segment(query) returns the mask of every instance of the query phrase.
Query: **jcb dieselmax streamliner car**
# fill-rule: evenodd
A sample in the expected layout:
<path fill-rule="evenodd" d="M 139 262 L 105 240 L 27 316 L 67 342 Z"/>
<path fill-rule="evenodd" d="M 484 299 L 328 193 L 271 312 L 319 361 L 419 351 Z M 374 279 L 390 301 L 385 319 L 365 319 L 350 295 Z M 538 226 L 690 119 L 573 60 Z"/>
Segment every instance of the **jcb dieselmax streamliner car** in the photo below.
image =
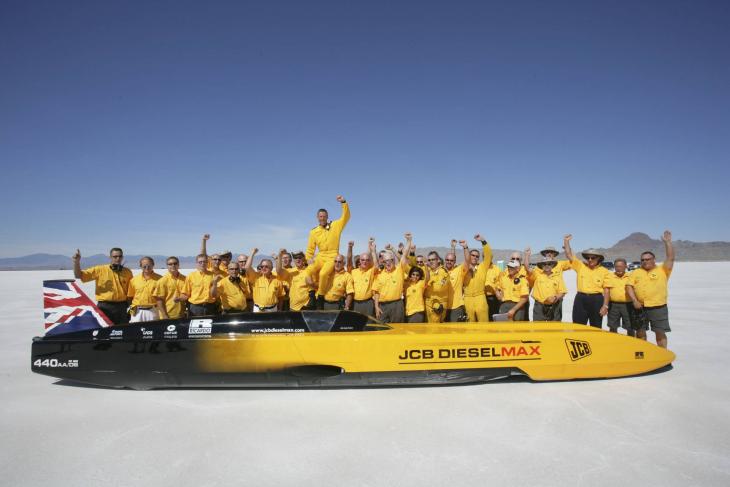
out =
<path fill-rule="evenodd" d="M 382 324 L 371 318 L 351 311 L 304 311 L 300 312 L 244 313 L 159 321 L 118 326 L 104 326 L 65 332 L 62 327 L 33 340 L 31 364 L 33 372 L 91 384 L 140 389 L 182 387 L 332 387 L 422 385 L 481 382 L 523 373 L 534 380 L 556 380 L 621 377 L 646 373 L 669 365 L 676 358 L 673 353 L 644 341 L 583 325 L 549 322 L 521 322 L 430 324 Z M 68 288 L 81 293 L 74 283 Z"/>

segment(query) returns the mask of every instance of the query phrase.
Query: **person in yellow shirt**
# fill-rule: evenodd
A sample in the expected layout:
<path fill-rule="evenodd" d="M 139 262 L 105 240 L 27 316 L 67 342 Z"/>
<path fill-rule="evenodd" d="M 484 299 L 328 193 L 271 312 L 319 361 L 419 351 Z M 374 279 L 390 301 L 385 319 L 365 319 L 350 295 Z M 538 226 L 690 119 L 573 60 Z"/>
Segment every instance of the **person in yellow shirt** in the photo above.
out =
<path fill-rule="evenodd" d="M 506 313 L 509 320 L 518 321 L 527 321 L 525 316 L 526 312 L 525 305 L 529 299 L 529 288 L 527 278 L 520 276 L 521 265 L 520 261 L 514 260 L 510 260 L 507 264 L 507 272 L 501 274 L 497 284 L 496 295 L 501 300 L 500 313 Z"/>
<path fill-rule="evenodd" d="M 424 292 L 426 321 L 430 323 L 442 323 L 446 317 L 446 311 L 450 294 L 451 282 L 448 271 L 442 266 L 439 254 L 434 251 L 430 251 L 427 256 L 427 266 L 423 271 L 425 278 L 425 288 Z"/>
<path fill-rule="evenodd" d="M 555 315 L 556 311 L 567 291 L 562 275 L 552 270 L 559 263 L 554 259 L 549 257 L 542 257 L 537 263 L 537 267 L 531 270 L 527 264 L 528 283 L 532 283 L 532 295 L 535 301 L 535 305 L 533 309 L 533 321 L 556 321 Z M 528 250 L 525 260 L 528 264 L 530 258 L 530 254 Z"/>
<path fill-rule="evenodd" d="M 158 319 L 157 304 L 155 296 L 156 286 L 162 276 L 154 272 L 154 261 L 149 255 L 141 258 L 139 262 L 142 272 L 136 276 L 130 281 L 127 294 L 128 298 L 132 299 L 130 310 L 131 316 L 130 323 L 153 321 Z"/>
<path fill-rule="evenodd" d="M 572 267 L 577 275 L 577 292 L 574 302 L 572 319 L 574 323 L 589 324 L 594 327 L 602 328 L 602 321 L 608 310 L 608 300 L 603 293 L 604 283 L 609 271 L 600 264 L 604 259 L 603 253 L 595 249 L 589 249 L 581 252 L 585 262 L 578 260 L 571 249 L 570 242 L 573 236 L 569 234 L 564 237 L 564 247 L 566 256 L 571 262 Z"/>
<path fill-rule="evenodd" d="M 237 263 L 229 263 L 227 270 L 228 274 L 227 278 L 221 278 L 220 274 L 216 274 L 211 285 L 210 296 L 220 300 L 222 313 L 237 313 L 247 311 L 247 298 L 249 294 L 249 289 L 248 282 L 240 277 L 239 270 Z"/>
<path fill-rule="evenodd" d="M 200 253 L 208 256 L 207 270 L 223 277 L 227 277 L 227 266 L 231 259 L 231 253 L 227 251 L 225 259 L 221 254 L 216 253 L 209 255 L 207 251 L 207 243 L 210 238 L 210 234 L 203 234 L 201 242 Z"/>
<path fill-rule="evenodd" d="M 216 299 L 210 295 L 210 289 L 216 273 L 208 270 L 208 256 L 204 254 L 198 254 L 196 257 L 196 270 L 190 273 L 186 278 L 181 297 L 189 303 L 189 312 L 190 316 L 195 316 L 212 315 L 217 313 Z"/>
<path fill-rule="evenodd" d="M 617 333 L 619 327 L 623 327 L 629 336 L 635 336 L 635 331 L 632 326 L 631 317 L 631 300 L 626 289 L 626 285 L 629 280 L 629 274 L 626 272 L 627 268 L 627 261 L 621 257 L 614 260 L 614 272 L 609 272 L 604 282 L 604 302 L 608 297 L 609 305 L 608 303 L 607 324 L 610 332 Z"/>
<path fill-rule="evenodd" d="M 415 264 L 409 271 L 408 278 L 404 283 L 405 289 L 404 293 L 405 297 L 405 319 L 407 323 L 425 323 L 425 311 L 424 294 L 426 279 L 424 275 L 424 271 Z"/>
<path fill-rule="evenodd" d="M 648 250 L 640 255 L 641 267 L 632 271 L 626 289 L 635 310 L 643 318 L 637 331 L 637 337 L 646 341 L 646 330 L 648 325 L 655 332 L 657 345 L 666 348 L 668 342 L 667 333 L 671 331 L 669 324 L 667 303 L 668 291 L 668 280 L 672 272 L 675 259 L 675 254 L 672 242 L 672 233 L 668 230 L 661 236 L 665 246 L 666 257 L 662 265 L 657 265 L 655 255 Z"/>
<path fill-rule="evenodd" d="M 133 277 L 131 270 L 123 266 L 123 252 L 121 248 L 115 247 L 110 250 L 110 264 L 95 266 L 82 270 L 80 266 L 81 254 L 78 248 L 72 258 L 75 278 L 79 279 L 83 282 L 95 281 L 95 293 L 99 309 L 115 324 L 129 323 L 129 317 L 127 310 L 129 303 L 127 296 L 128 286 Z"/>
<path fill-rule="evenodd" d="M 273 259 L 263 259 L 259 265 L 260 271 L 256 271 L 252 269 L 252 264 L 258 248 L 252 249 L 246 265 L 246 277 L 251 284 L 253 291 L 253 312 L 271 312 L 279 310 L 284 296 L 284 287 L 282 281 L 273 275 Z"/>
<path fill-rule="evenodd" d="M 463 282 L 467 271 L 467 266 L 463 264 L 456 266 L 456 257 L 455 248 L 458 241 L 451 239 L 451 252 L 445 255 L 444 266 L 449 275 L 450 284 L 445 319 L 446 322 L 459 322 L 466 321 L 466 314 L 464 304 Z M 468 247 L 463 239 L 461 243 L 464 254 L 464 263 L 468 262 Z"/>
<path fill-rule="evenodd" d="M 276 261 L 276 274 L 277 278 L 287 283 L 289 290 L 288 294 L 289 310 L 295 311 L 299 311 L 306 308 L 309 300 L 309 293 L 313 289 L 306 281 L 307 273 L 306 275 L 307 264 L 305 258 L 304 253 L 300 251 L 294 252 L 292 256 L 294 264 L 291 268 L 286 268 L 282 265 L 286 260 L 284 257 L 287 253 L 285 249 L 281 249 L 279 257 Z"/>
<path fill-rule="evenodd" d="M 463 279 L 464 305 L 468 321 L 475 322 L 488 322 L 488 311 L 486 297 L 486 276 L 492 257 L 491 248 L 487 242 L 480 234 L 475 234 L 474 239 L 482 243 L 483 249 L 483 259 L 481 263 L 479 262 L 480 254 L 477 249 L 473 249 L 469 250 L 465 241 L 463 244 L 465 251 L 468 251 L 468 256 L 465 252 L 465 262 L 466 272 Z"/>
<path fill-rule="evenodd" d="M 322 287 L 322 283 L 328 282 L 329 275 L 334 271 L 334 259 L 339 253 L 340 238 L 343 230 L 350 218 L 349 206 L 343 196 L 339 195 L 335 198 L 342 206 L 342 214 L 340 219 L 329 222 L 327 209 L 321 209 L 317 211 L 318 226 L 310 231 L 305 257 L 311 264 L 308 268 L 308 284 L 319 283 L 316 294 L 316 307 L 322 310 L 325 291 Z M 315 305 L 311 302 L 310 306 Z"/>
<path fill-rule="evenodd" d="M 185 300 L 180 296 L 183 292 L 186 276 L 179 272 L 179 260 L 176 256 L 171 256 L 166 259 L 166 263 L 168 271 L 157 283 L 154 294 L 157 304 L 158 313 L 162 319 L 176 319 L 184 317 L 187 313 Z"/>
<path fill-rule="evenodd" d="M 566 260 L 560 260 L 557 258 L 559 254 L 558 250 L 554 247 L 548 246 L 540 251 L 541 256 L 556 261 L 551 273 L 555 275 L 554 278 L 559 278 L 562 282 L 562 286 L 567 288 L 565 284 L 563 273 L 568 270 L 572 270 L 572 265 L 570 261 Z M 550 321 L 562 321 L 563 311 L 562 312 L 563 299 L 552 305 L 553 313 L 553 319 Z M 531 270 L 539 275 L 542 271 L 539 267 Z M 526 268 L 529 267 L 529 262 L 527 259 L 524 264 Z"/>
<path fill-rule="evenodd" d="M 281 249 L 275 260 L 275 266 L 274 275 L 281 280 L 284 287 L 284 297 L 282 301 L 281 308 L 282 311 L 286 311 L 290 310 L 290 289 L 291 281 L 288 270 L 293 269 L 292 264 L 292 254 L 285 249 Z"/>
<path fill-rule="evenodd" d="M 403 291 L 405 274 L 409 269 L 407 262 L 407 252 L 403 253 L 398 264 L 396 261 L 395 253 L 391 250 L 386 250 L 383 254 L 384 269 L 378 273 L 372 286 L 373 296 L 376 318 L 386 323 L 402 323 L 404 320 Z M 406 239 L 411 240 L 410 234 L 406 234 Z"/>
<path fill-rule="evenodd" d="M 325 291 L 324 298 L 324 310 L 335 310 L 350 309 L 354 292 L 353 280 L 352 276 L 345 268 L 345 258 L 342 254 L 335 256 L 334 265 L 334 272 L 327 277 L 328 281 L 319 287 Z"/>
<path fill-rule="evenodd" d="M 370 316 L 375 316 L 372 286 L 375 279 L 380 270 L 374 263 L 378 261 L 375 240 L 371 237 L 368 243 L 368 252 L 360 253 L 358 261 L 358 265 L 353 268 L 350 257 L 348 260 L 348 264 L 353 280 L 354 291 L 352 309 L 357 312 Z M 349 244 L 348 255 L 351 256 L 352 252 L 352 248 Z"/>

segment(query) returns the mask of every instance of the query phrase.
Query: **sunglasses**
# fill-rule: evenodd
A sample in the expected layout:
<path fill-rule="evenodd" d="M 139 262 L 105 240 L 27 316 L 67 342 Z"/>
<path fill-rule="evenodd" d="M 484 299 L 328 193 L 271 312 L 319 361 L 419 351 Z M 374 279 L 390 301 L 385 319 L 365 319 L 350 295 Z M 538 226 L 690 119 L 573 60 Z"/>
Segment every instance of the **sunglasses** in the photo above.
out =
<path fill-rule="evenodd" d="M 174 266 L 179 265 L 179 262 L 169 262 L 168 261 L 167 266 Z"/>
<path fill-rule="evenodd" d="M 590 255 L 585 257 L 587 258 L 585 259 L 590 260 L 598 260 L 599 258 L 598 256 Z"/>
<path fill-rule="evenodd" d="M 652 257 L 648 257 L 650 258 L 641 258 L 641 261 L 650 261 L 655 259 Z"/>

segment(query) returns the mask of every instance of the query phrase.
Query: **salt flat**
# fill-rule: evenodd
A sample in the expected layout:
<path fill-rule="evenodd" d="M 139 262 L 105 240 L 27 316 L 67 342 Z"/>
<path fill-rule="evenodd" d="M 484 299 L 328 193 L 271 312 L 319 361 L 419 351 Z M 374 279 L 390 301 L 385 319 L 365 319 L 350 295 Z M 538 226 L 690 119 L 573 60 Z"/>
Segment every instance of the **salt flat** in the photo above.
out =
<path fill-rule="evenodd" d="M 538 383 L 516 381 L 467 386 L 375 389 L 313 390 L 191 390 L 135 391 L 73 386 L 30 372 L 30 347 L 32 336 L 42 334 L 42 279 L 71 277 L 71 271 L 1 272 L 0 387 L 2 394 L 0 458 L 3 485 L 77 486 L 82 485 L 224 485 L 388 485 L 485 485 L 491 483 L 545 485 L 730 485 L 730 381 L 723 375 L 730 370 L 730 328 L 721 315 L 730 295 L 730 280 L 707 279 L 711 275 L 729 275 L 730 263 L 677 263 L 670 284 L 670 348 L 678 355 L 672 371 L 640 377 L 597 381 Z M 565 277 L 573 293 L 575 276 L 569 271 Z M 570 299 L 565 308 L 569 317 Z"/>

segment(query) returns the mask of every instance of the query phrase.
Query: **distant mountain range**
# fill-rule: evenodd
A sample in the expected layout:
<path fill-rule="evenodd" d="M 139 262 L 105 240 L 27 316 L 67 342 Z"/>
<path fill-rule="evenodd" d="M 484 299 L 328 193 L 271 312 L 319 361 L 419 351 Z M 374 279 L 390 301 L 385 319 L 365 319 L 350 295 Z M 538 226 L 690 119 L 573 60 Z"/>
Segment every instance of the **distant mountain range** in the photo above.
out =
<path fill-rule="evenodd" d="M 646 234 L 636 232 L 617 242 L 613 247 L 600 249 L 605 252 L 607 260 L 623 257 L 630 261 L 639 259 L 640 252 L 649 250 L 655 253 L 659 262 L 665 258 L 663 242 L 659 239 L 653 239 Z M 730 261 L 730 242 L 695 242 L 683 240 L 674 241 L 677 261 Z M 15 258 L 0 258 L 0 270 L 72 270 L 71 256 L 39 253 Z M 110 262 L 108 256 L 103 254 L 82 257 L 82 268 Z M 494 261 L 506 260 L 513 250 L 507 249 L 493 249 Z M 443 257 L 450 249 L 443 247 L 425 247 L 417 249 L 419 254 L 425 254 L 434 249 Z M 194 256 L 180 256 L 181 268 L 195 268 Z M 125 260 L 128 267 L 136 269 L 141 255 L 126 255 Z M 158 269 L 165 269 L 165 260 L 167 256 L 159 255 L 153 255 Z M 457 248 L 457 261 L 463 260 L 461 251 Z M 256 257 L 256 264 L 267 255 L 261 255 Z M 533 249 L 533 254 L 538 254 L 540 249 Z M 583 250 L 576 248 L 576 252 Z"/>

